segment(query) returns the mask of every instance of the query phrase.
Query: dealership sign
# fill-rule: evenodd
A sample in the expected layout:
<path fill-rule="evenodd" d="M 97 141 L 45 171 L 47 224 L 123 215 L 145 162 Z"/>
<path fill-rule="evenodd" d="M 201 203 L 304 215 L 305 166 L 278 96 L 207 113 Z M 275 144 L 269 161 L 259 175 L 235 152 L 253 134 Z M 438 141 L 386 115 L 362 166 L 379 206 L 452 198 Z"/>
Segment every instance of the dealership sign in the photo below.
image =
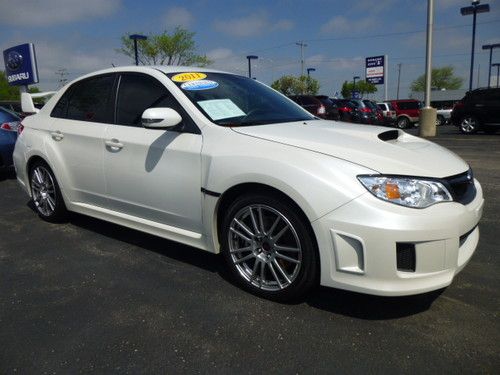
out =
<path fill-rule="evenodd" d="M 377 56 L 371 57 L 366 58 L 366 81 L 376 85 L 379 84 L 384 84 L 384 60 L 385 60 L 384 56 Z"/>
<path fill-rule="evenodd" d="M 11 85 L 27 85 L 37 83 L 39 82 L 35 51 L 33 43 L 24 44 L 9 48 L 3 51 L 4 61 L 8 83 Z"/>

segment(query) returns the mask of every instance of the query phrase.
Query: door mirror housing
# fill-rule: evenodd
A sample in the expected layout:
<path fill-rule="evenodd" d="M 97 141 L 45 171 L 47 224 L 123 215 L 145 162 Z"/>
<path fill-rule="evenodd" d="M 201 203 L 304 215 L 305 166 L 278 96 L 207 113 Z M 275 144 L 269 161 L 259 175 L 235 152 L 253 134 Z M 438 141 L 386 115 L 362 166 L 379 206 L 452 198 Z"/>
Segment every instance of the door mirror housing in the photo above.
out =
<path fill-rule="evenodd" d="M 182 122 L 182 118 L 178 112 L 171 108 L 164 108 L 161 107 L 157 108 L 149 108 L 144 111 L 142 115 L 142 123 L 143 127 L 147 128 L 160 129 L 168 129 L 172 128 L 176 126 Z"/>

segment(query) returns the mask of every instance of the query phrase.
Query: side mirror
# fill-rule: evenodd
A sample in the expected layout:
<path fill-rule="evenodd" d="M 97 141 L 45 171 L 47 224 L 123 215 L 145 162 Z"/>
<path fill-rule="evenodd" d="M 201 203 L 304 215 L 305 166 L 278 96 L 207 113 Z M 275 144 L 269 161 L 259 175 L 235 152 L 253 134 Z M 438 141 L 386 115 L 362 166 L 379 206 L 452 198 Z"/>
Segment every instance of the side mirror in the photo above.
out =
<path fill-rule="evenodd" d="M 182 118 L 178 112 L 173 109 L 169 108 L 160 108 L 149 108 L 144 111 L 142 115 L 142 124 L 145 128 L 162 129 L 167 129 L 172 128 L 182 122 Z"/>

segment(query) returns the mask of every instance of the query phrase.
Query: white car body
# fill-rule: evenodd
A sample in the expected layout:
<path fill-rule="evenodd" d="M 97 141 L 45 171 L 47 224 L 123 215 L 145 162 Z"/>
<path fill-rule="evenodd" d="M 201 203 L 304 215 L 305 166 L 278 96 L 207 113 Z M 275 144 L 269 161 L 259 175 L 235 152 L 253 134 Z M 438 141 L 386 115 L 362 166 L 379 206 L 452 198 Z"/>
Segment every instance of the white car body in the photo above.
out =
<path fill-rule="evenodd" d="M 320 284 L 327 286 L 371 294 L 391 296 L 416 294 L 446 287 L 471 258 L 479 239 L 478 223 L 482 214 L 483 198 L 480 184 L 474 180 L 476 195 L 470 203 L 444 202 L 421 209 L 405 207 L 380 200 L 371 194 L 357 179 L 358 175 L 375 174 L 406 175 L 442 178 L 467 172 L 469 166 L 453 153 L 433 143 L 397 130 L 391 130 L 392 138 L 384 141 L 378 138 L 387 128 L 360 126 L 324 120 L 231 128 L 213 124 L 164 73 L 197 71 L 209 74 L 212 70 L 177 67 L 125 67 L 106 70 L 98 73 L 139 72 L 155 78 L 169 90 L 200 129 L 200 134 L 183 133 L 52 118 L 51 111 L 70 84 L 57 93 L 38 113 L 23 120 L 24 129 L 16 145 L 14 158 L 18 181 L 31 195 L 28 166 L 33 157 L 45 159 L 57 178 L 68 210 L 116 223 L 215 253 L 220 251 L 218 232 L 218 209 L 222 198 L 234 189 L 260 185 L 274 189 L 289 197 L 303 212 L 313 229 L 320 260 Z M 415 272 L 403 272 L 396 268 L 396 243 L 413 243 L 415 248 L 416 266 Z M 123 147 L 112 151 L 109 144 L 116 141 Z"/>

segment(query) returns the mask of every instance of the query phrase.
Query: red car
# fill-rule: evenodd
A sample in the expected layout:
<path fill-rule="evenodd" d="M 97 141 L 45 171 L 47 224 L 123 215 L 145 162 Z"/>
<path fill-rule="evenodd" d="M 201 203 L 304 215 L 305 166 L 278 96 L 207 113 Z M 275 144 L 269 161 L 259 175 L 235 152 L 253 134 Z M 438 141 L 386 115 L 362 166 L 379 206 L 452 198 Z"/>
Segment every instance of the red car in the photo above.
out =
<path fill-rule="evenodd" d="M 384 102 L 390 103 L 396 112 L 397 119 L 395 123 L 397 127 L 402 129 L 409 128 L 419 121 L 420 110 L 421 106 L 421 102 L 413 99 L 406 99 L 402 100 L 388 100 Z"/>

